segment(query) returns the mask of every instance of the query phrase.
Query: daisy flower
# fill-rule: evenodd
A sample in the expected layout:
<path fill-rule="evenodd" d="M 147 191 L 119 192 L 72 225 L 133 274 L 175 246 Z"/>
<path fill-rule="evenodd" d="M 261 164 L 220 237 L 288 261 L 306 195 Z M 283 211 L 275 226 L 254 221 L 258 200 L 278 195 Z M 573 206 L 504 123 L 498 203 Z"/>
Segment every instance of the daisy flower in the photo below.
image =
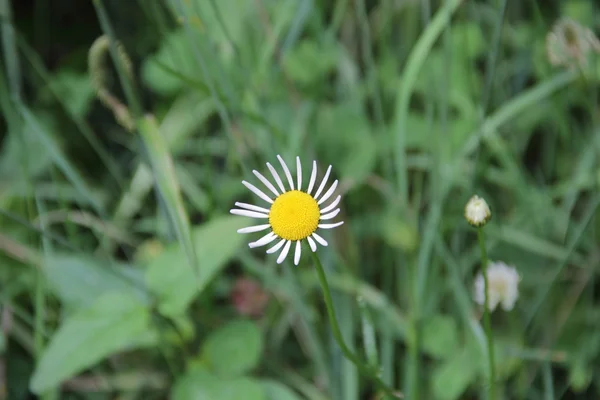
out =
<path fill-rule="evenodd" d="M 488 306 L 490 311 L 494 311 L 500 303 L 502 307 L 505 311 L 512 310 L 518 297 L 518 286 L 520 277 L 515 267 L 509 266 L 503 262 L 493 262 L 488 265 L 486 276 L 487 275 L 489 286 L 488 291 L 489 301 Z M 483 275 L 480 271 L 474 282 L 474 298 L 475 302 L 483 306 L 485 302 L 485 284 Z"/>
<path fill-rule="evenodd" d="M 342 225 L 343 221 L 332 223 L 327 222 L 339 214 L 341 208 L 336 208 L 340 202 L 341 195 L 337 196 L 329 205 L 323 204 L 331 198 L 338 184 L 338 180 L 334 181 L 329 188 L 325 190 L 332 166 L 329 166 L 319 186 L 317 188 L 317 163 L 313 161 L 312 171 L 306 191 L 302 191 L 302 170 L 300 158 L 296 156 L 296 172 L 297 176 L 296 185 L 288 167 L 280 155 L 277 155 L 290 189 L 286 189 L 280 176 L 270 163 L 265 163 L 275 182 L 277 187 L 255 169 L 253 173 L 274 196 L 270 196 L 249 182 L 241 181 L 247 188 L 268 204 L 267 208 L 245 203 L 236 202 L 237 209 L 231 209 L 230 213 L 258 219 L 264 219 L 266 223 L 239 229 L 237 233 L 251 233 L 269 230 L 269 232 L 257 241 L 249 243 L 250 248 L 261 247 L 278 240 L 276 244 L 269 248 L 266 253 L 271 254 L 281 250 L 277 259 L 278 264 L 282 263 L 290 251 L 293 243 L 295 245 L 294 254 L 294 264 L 298 266 L 301 254 L 301 242 L 306 239 L 313 253 L 317 250 L 317 243 L 323 246 L 327 246 L 328 242 L 317 233 L 317 229 L 331 229 Z"/>

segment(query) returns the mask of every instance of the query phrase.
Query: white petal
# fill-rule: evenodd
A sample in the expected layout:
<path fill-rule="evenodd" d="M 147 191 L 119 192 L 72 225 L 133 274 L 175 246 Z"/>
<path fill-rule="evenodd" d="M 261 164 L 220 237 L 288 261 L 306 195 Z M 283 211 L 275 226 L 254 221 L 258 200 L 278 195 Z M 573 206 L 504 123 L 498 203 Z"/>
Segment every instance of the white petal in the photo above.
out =
<path fill-rule="evenodd" d="M 327 170 L 322 182 L 314 196 L 315 199 L 317 199 L 324 188 L 326 184 L 328 178 L 330 174 L 332 166 L 330 165 Z"/>
<path fill-rule="evenodd" d="M 317 246 L 315 242 L 312 238 L 313 237 L 308 236 L 307 239 L 311 249 L 314 252 L 316 252 L 317 248 Z"/>
<path fill-rule="evenodd" d="M 254 170 L 252 171 L 257 178 L 272 192 L 277 196 L 279 196 L 279 193 L 271 183 L 261 174 L 258 171 Z"/>
<path fill-rule="evenodd" d="M 299 263 L 300 258 L 301 254 L 301 242 L 297 240 L 296 245 L 294 259 L 294 264 L 297 266 Z"/>
<path fill-rule="evenodd" d="M 339 203 L 341 199 L 341 195 L 338 195 L 338 196 L 334 201 L 333 203 L 321 210 L 321 214 L 327 213 L 328 212 L 336 207 Z"/>
<path fill-rule="evenodd" d="M 284 260 L 288 253 L 291 245 L 291 241 L 287 240 L 285 246 L 283 249 L 277 259 L 277 264 L 281 264 Z"/>
<path fill-rule="evenodd" d="M 262 224 L 264 225 L 259 225 L 242 228 L 237 230 L 238 233 L 250 233 L 262 231 L 268 228 L 270 228 L 270 224 Z"/>
<path fill-rule="evenodd" d="M 267 254 L 271 254 L 277 251 L 285 244 L 286 240 L 287 239 L 281 239 L 277 244 L 270 248 L 266 251 Z"/>
<path fill-rule="evenodd" d="M 294 190 L 294 186 L 292 177 L 291 173 L 286 164 L 280 155 L 277 155 L 277 157 L 281 164 L 290 186 L 291 190 Z"/>
<path fill-rule="evenodd" d="M 326 242 L 321 236 L 316 233 L 313 233 L 312 236 L 317 242 L 323 246 L 328 246 L 327 240 Z"/>
<path fill-rule="evenodd" d="M 271 232 L 264 236 L 260 239 L 254 242 L 249 243 L 249 247 L 252 248 L 260 247 L 272 242 L 274 240 L 278 237 L 275 233 Z"/>
<path fill-rule="evenodd" d="M 307 190 L 307 194 L 311 194 L 310 193 L 312 190 L 316 181 L 317 167 L 316 161 L 313 161 L 313 166 L 310 178 L 309 185 Z"/>
<path fill-rule="evenodd" d="M 343 221 L 340 222 L 331 224 L 318 224 L 318 227 L 322 229 L 330 229 L 335 228 L 342 225 L 345 222 Z"/>
<path fill-rule="evenodd" d="M 230 212 L 232 214 L 254 218 L 268 218 L 269 216 L 265 214 L 252 211 L 246 210 L 231 209 Z"/>
<path fill-rule="evenodd" d="M 330 213 L 323 215 L 319 218 L 322 220 L 327 220 L 332 219 L 336 216 L 338 215 L 341 210 L 340 208 L 339 208 L 334 211 Z"/>
<path fill-rule="evenodd" d="M 259 189 L 257 188 L 253 185 L 245 181 L 242 181 L 243 184 L 254 193 L 261 198 L 269 203 L 273 204 L 273 200 L 270 198 Z"/>
<path fill-rule="evenodd" d="M 330 198 L 331 194 L 332 195 L 336 188 L 338 184 L 338 180 L 335 180 L 331 187 L 330 188 L 323 196 L 318 202 L 318 205 L 322 204 L 325 201 Z"/>
<path fill-rule="evenodd" d="M 257 206 L 250 204 L 240 202 L 236 202 L 235 205 L 241 208 L 247 209 L 253 211 L 269 214 L 270 210 L 262 207 Z"/>
<path fill-rule="evenodd" d="M 270 163 L 266 163 L 267 166 L 272 175 L 276 182 L 282 193 L 285 193 L 286 191 L 283 185 L 283 183 L 277 172 L 274 168 Z"/>
<path fill-rule="evenodd" d="M 300 159 L 297 155 L 296 159 L 297 175 L 297 190 L 301 190 L 302 176 L 301 164 Z"/>

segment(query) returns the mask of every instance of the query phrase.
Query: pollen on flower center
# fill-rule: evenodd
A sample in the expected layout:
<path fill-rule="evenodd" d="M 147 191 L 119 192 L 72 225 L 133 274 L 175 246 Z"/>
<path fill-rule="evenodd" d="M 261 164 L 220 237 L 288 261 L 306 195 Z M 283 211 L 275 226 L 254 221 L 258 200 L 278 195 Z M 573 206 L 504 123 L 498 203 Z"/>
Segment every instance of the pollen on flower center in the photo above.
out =
<path fill-rule="evenodd" d="M 310 195 L 304 192 L 296 190 L 292 190 L 283 194 L 276 198 L 270 209 L 269 216 L 269 222 L 274 233 L 283 239 L 295 241 L 304 239 L 316 231 L 320 217 L 320 210 L 316 200 Z"/>

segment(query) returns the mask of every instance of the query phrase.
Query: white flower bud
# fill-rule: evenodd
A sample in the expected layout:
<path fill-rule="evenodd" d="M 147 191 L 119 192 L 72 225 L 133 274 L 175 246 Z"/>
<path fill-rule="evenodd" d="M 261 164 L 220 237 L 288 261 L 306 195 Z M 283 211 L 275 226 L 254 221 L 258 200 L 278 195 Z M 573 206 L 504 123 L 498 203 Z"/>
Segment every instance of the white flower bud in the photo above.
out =
<path fill-rule="evenodd" d="M 490 209 L 488 205 L 484 199 L 474 194 L 470 199 L 466 205 L 464 215 L 467 221 L 472 225 L 476 227 L 480 227 L 484 225 L 489 221 L 491 217 L 491 213 Z"/>
<path fill-rule="evenodd" d="M 488 264 L 487 273 L 488 282 L 489 286 L 488 291 L 488 307 L 491 312 L 500 304 L 505 311 L 512 310 L 518 297 L 518 285 L 521 278 L 514 267 L 509 266 L 503 262 L 493 262 Z M 474 298 L 475 302 L 483 306 L 485 302 L 485 284 L 482 272 L 475 277 L 474 288 Z"/>

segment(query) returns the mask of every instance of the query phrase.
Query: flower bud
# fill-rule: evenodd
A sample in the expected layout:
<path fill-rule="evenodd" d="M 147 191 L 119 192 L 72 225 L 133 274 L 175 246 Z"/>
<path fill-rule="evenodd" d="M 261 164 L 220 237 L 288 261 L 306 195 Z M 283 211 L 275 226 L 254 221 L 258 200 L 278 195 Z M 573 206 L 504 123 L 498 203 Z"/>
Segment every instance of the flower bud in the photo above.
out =
<path fill-rule="evenodd" d="M 490 209 L 488 205 L 484 199 L 474 194 L 470 199 L 466 205 L 464 215 L 466 219 L 472 226 L 476 227 L 480 227 L 485 225 L 489 221 L 491 217 L 491 213 Z"/>

